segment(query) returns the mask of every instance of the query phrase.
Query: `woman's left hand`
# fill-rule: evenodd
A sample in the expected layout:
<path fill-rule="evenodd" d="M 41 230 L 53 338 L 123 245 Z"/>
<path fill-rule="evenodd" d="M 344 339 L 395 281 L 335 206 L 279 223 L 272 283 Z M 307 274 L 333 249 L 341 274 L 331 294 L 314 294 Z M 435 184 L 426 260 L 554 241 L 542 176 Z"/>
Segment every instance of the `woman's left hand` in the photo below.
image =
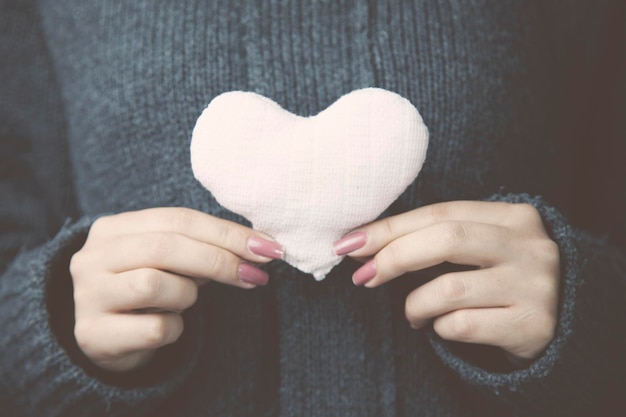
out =
<path fill-rule="evenodd" d="M 559 251 L 556 243 L 549 238 L 537 211 L 532 205 L 498 202 L 456 201 L 426 206 L 372 223 L 358 229 L 335 243 L 335 252 L 357 258 L 372 258 L 353 274 L 354 284 L 373 288 L 411 271 L 416 271 L 445 262 L 473 266 L 474 270 L 444 274 L 412 291 L 406 299 L 405 314 L 413 328 L 420 328 L 432 319 L 435 332 L 447 340 L 496 346 L 502 348 L 513 361 L 535 359 L 545 348 L 555 335 L 560 270 Z"/>

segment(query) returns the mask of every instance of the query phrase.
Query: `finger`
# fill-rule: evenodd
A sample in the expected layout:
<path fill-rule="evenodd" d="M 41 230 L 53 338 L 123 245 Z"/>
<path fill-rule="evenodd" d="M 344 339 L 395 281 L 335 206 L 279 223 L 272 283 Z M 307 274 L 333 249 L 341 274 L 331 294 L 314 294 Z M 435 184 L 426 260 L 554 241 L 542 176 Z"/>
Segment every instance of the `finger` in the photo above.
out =
<path fill-rule="evenodd" d="M 353 276 L 354 284 L 375 287 L 407 272 L 419 270 L 445 262 L 482 267 L 493 266 L 511 258 L 511 231 L 505 227 L 478 223 L 464 222 L 444 222 L 423 228 L 401 237 L 393 241 L 378 252 L 373 259 L 357 270 Z"/>
<path fill-rule="evenodd" d="M 222 219 L 194 210 L 186 208 L 168 208 L 155 208 L 131 212 L 127 212 L 100 218 L 93 224 L 91 232 L 101 238 L 109 238 L 119 236 L 159 232 L 177 233 L 199 241 L 231 251 L 240 257 L 256 263 L 267 262 L 272 259 L 281 259 L 284 255 L 284 249 L 269 236 L 234 222 Z"/>
<path fill-rule="evenodd" d="M 413 328 L 421 328 L 428 320 L 456 310 L 468 308 L 503 307 L 512 305 L 524 290 L 520 280 L 508 273 L 505 268 L 489 268 L 487 269 L 445 274 L 417 288 L 408 295 L 405 304 L 405 315 Z"/>
<path fill-rule="evenodd" d="M 500 347 L 520 358 L 532 358 L 544 349 L 553 337 L 556 321 L 554 317 L 542 314 L 537 310 L 524 310 L 513 307 L 503 308 L 465 309 L 455 311 L 442 316 L 434 320 L 433 325 L 435 332 L 444 339 L 452 341 L 482 344 Z"/>
<path fill-rule="evenodd" d="M 78 300 L 90 300 L 89 305 L 79 306 L 83 312 L 96 309 L 108 312 L 119 312 L 150 309 L 181 312 L 190 307 L 196 302 L 198 291 L 197 284 L 189 278 L 152 268 L 142 268 L 113 275 L 108 275 L 104 278 L 98 278 L 102 282 L 92 283 L 91 290 L 94 294 L 87 296 L 77 297 Z"/>
<path fill-rule="evenodd" d="M 98 250 L 92 249 L 92 255 L 105 253 L 109 254 L 106 260 L 105 268 L 113 273 L 118 273 L 145 268 L 164 270 L 176 274 L 206 280 L 211 280 L 244 288 L 250 288 L 256 285 L 264 285 L 267 281 L 267 274 L 254 266 L 242 263 L 239 257 L 227 250 L 186 237 L 176 233 L 159 232 L 136 235 L 122 236 L 103 242 Z"/>
<path fill-rule="evenodd" d="M 502 202 L 464 201 L 452 201 L 425 206 L 398 215 L 385 218 L 357 229 L 335 243 L 335 252 L 339 255 L 349 254 L 354 257 L 364 257 L 373 255 L 392 241 L 420 229 L 444 222 L 466 222 L 481 223 L 504 226 L 516 223 L 512 220 L 523 217 L 532 217 L 536 220 L 540 219 L 535 209 L 531 206 L 524 204 L 514 204 Z"/>
<path fill-rule="evenodd" d="M 181 315 L 174 313 L 163 313 L 159 314 L 127 314 L 123 315 L 115 314 L 103 316 L 93 321 L 85 320 L 78 322 L 75 331 L 76 340 L 83 351 L 91 358 L 101 362 L 112 360 L 129 353 L 144 350 L 155 349 L 175 342 L 183 332 L 183 321 Z"/>

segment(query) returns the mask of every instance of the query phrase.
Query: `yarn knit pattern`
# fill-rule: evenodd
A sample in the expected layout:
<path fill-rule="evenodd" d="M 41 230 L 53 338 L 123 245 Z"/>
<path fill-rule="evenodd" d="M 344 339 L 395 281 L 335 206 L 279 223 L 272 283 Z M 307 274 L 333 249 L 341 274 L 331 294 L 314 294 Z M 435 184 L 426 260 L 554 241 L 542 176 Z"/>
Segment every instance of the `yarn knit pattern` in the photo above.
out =
<path fill-rule="evenodd" d="M 0 416 L 343 416 L 611 416 L 624 409 L 626 275 L 623 165 L 626 98 L 624 54 L 626 19 L 622 0 L 529 2 L 437 1 L 249 1 L 205 2 L 0 0 Z M 534 204 L 562 255 L 558 334 L 542 355 L 522 369 L 513 369 L 495 348 L 448 343 L 429 330 L 413 331 L 403 316 L 405 295 L 425 280 L 449 270 L 449 264 L 410 275 L 376 289 L 356 288 L 349 279 L 358 264 L 345 259 L 320 283 L 280 261 L 268 265 L 270 285 L 249 291 L 213 284 L 202 288 L 197 304 L 185 313 L 185 331 L 179 342 L 161 350 L 149 368 L 122 375 L 103 372 L 83 357 L 73 338 L 73 307 L 69 260 L 81 246 L 94 219 L 105 214 L 161 206 L 183 206 L 240 222 L 246 221 L 221 207 L 193 177 L 189 160 L 189 143 L 196 118 L 212 98 L 228 90 L 252 91 L 272 99 L 291 112 L 304 116 L 318 113 L 344 94 L 364 87 L 380 87 L 407 97 L 420 111 L 430 131 L 429 153 L 419 177 L 384 214 L 390 215 L 435 202 L 470 199 Z"/>

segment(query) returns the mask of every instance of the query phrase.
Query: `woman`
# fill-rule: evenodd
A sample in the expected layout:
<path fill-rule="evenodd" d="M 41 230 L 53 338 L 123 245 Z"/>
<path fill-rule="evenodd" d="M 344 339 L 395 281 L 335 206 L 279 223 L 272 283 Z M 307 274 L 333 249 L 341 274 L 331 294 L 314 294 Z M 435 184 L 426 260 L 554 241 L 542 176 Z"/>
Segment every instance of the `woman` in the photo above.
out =
<path fill-rule="evenodd" d="M 344 2 L 243 2 L 66 2 L 2 2 L 2 186 L 2 235 L 0 405 L 10 415 L 233 415 L 270 416 L 615 415 L 623 405 L 624 300 L 624 186 L 614 158 L 623 147 L 623 104 L 624 61 L 624 9 L 620 2 L 554 2 L 540 6 L 515 2 Z M 316 114 L 347 92 L 372 85 L 396 92 L 418 106 L 432 137 L 421 175 L 381 218 L 336 243 L 335 252 L 349 256 L 321 283 L 278 260 L 286 249 L 219 205 L 194 179 L 189 162 L 189 140 L 195 120 L 210 99 L 229 90 L 256 91 L 299 115 Z M 579 165 L 597 154 L 609 157 L 581 175 Z"/>

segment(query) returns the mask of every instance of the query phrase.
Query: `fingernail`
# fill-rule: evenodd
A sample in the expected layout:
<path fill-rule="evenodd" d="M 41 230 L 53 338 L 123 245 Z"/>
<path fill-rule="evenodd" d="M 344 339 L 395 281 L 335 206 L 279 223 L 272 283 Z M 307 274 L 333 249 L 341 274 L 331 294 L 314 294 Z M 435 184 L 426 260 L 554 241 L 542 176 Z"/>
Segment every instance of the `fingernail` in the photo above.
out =
<path fill-rule="evenodd" d="M 263 286 L 267 284 L 269 277 L 265 271 L 243 262 L 239 264 L 238 273 L 239 279 L 243 282 L 250 284 Z"/>
<path fill-rule="evenodd" d="M 253 236 L 248 239 L 247 245 L 249 250 L 253 253 L 260 256 L 267 257 L 273 259 L 281 259 L 284 255 L 284 250 L 281 245 L 275 242 L 264 239 L 254 236 Z"/>
<path fill-rule="evenodd" d="M 366 232 L 360 231 L 349 234 L 341 239 L 335 242 L 333 245 L 336 255 L 344 255 L 358 249 L 362 248 L 366 243 L 367 237 Z"/>
<path fill-rule="evenodd" d="M 376 273 L 376 268 L 375 261 L 376 260 L 372 259 L 359 268 L 353 275 L 352 279 L 355 285 L 359 286 L 364 285 L 370 281 L 375 277 Z"/>

